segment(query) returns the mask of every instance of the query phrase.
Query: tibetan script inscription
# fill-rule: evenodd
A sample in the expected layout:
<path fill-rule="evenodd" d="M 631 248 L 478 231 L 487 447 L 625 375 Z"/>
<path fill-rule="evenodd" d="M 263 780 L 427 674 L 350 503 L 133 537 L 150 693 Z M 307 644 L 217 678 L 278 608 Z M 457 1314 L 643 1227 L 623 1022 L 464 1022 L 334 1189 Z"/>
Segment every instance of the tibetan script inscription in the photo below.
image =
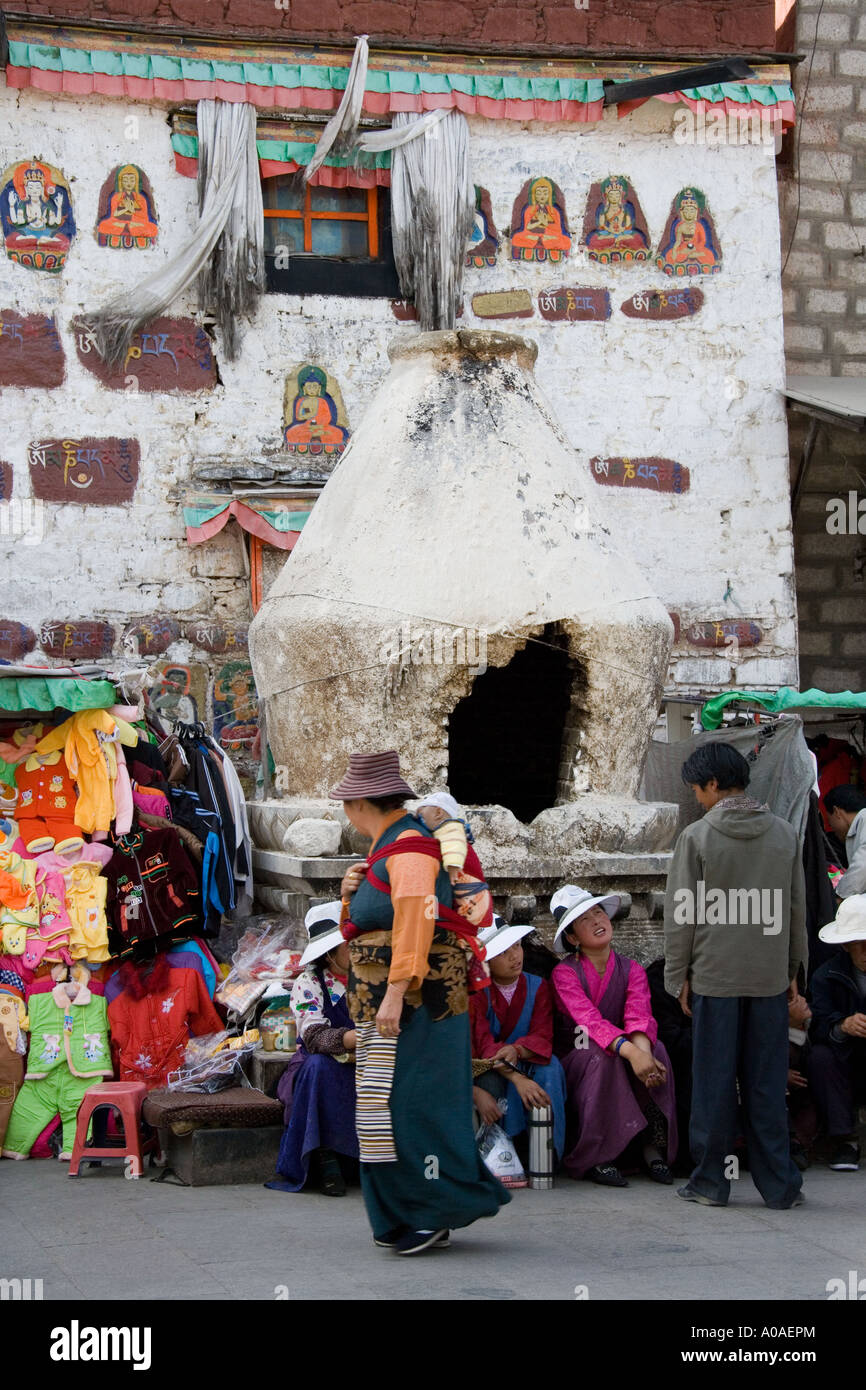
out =
<path fill-rule="evenodd" d="M 16 620 L 0 619 L 0 659 L 7 661 L 16 661 L 33 650 L 37 642 L 36 633 L 30 628 Z"/>
<path fill-rule="evenodd" d="M 165 391 L 193 392 L 212 389 L 216 383 L 216 364 L 210 339 L 204 329 L 190 318 L 156 318 L 134 335 L 123 364 L 115 368 L 109 367 L 98 353 L 92 334 L 81 320 L 72 324 L 79 362 L 104 385 L 112 389 L 150 392 Z"/>
<path fill-rule="evenodd" d="M 140 618 L 125 629 L 121 646 L 133 656 L 161 655 L 181 634 L 181 626 L 176 620 L 165 615 L 155 615 L 148 617 Z"/>
<path fill-rule="evenodd" d="M 754 647 L 760 644 L 763 635 L 760 627 L 754 621 L 739 619 L 726 619 L 715 621 L 695 622 L 683 630 L 683 637 L 689 643 L 697 647 L 714 649 L 727 647 L 735 641 L 739 647 Z"/>
<path fill-rule="evenodd" d="M 703 305 L 704 295 L 700 289 L 692 287 L 662 291 L 647 290 L 637 293 L 621 305 L 621 312 L 629 317 L 650 320 L 669 320 L 683 318 L 697 314 Z"/>
<path fill-rule="evenodd" d="M 129 438 L 87 438 L 78 440 L 53 440 L 33 442 L 28 449 L 30 475 L 34 496 L 45 501 L 103 505 L 119 505 L 132 500 L 138 479 L 140 452 L 138 440 Z"/>
<path fill-rule="evenodd" d="M 611 316 L 610 294 L 607 290 L 595 288 L 561 288 L 540 292 L 538 296 L 538 305 L 540 314 L 545 320 L 555 322 L 604 321 Z"/>
<path fill-rule="evenodd" d="M 205 620 L 201 620 L 185 624 L 184 636 L 198 648 L 212 654 L 218 654 L 247 651 L 247 627 L 243 625 L 223 625 Z"/>
<path fill-rule="evenodd" d="M 653 457 L 647 458 L 606 458 L 595 457 L 590 462 L 591 472 L 597 483 L 613 486 L 650 489 L 655 491 L 679 494 L 689 490 L 690 477 L 688 468 L 672 460 Z"/>
<path fill-rule="evenodd" d="M 85 659 L 102 659 L 110 654 L 114 646 L 115 632 L 111 624 L 97 620 L 85 621 L 55 621 L 44 624 L 40 630 L 39 643 L 41 650 L 47 654 L 69 661 Z"/>
<path fill-rule="evenodd" d="M 53 316 L 33 314 L 25 316 L 11 309 L 0 310 L 0 386 L 53 388 L 62 384 L 65 376 L 65 356 Z"/>

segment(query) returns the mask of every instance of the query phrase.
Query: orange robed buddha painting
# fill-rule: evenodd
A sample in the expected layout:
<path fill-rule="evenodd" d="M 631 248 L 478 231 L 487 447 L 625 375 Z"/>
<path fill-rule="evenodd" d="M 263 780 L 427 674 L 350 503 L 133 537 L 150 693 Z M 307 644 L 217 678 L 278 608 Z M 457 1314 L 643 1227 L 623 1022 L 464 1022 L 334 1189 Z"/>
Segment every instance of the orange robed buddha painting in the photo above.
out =
<path fill-rule="evenodd" d="M 100 246 L 118 249 L 145 249 L 155 242 L 158 232 L 152 194 L 148 180 L 139 167 L 128 163 L 112 171 L 101 190 L 97 231 L 97 239 Z"/>
<path fill-rule="evenodd" d="M 307 363 L 298 368 L 297 373 L 288 379 L 286 388 L 284 441 L 288 450 L 302 454 L 342 453 L 348 441 L 349 433 L 339 388 L 323 369 L 315 365 Z"/>
<path fill-rule="evenodd" d="M 558 186 L 548 177 L 538 177 L 526 184 L 516 199 L 512 218 L 511 241 L 511 259 L 559 262 L 568 255 L 571 245 L 571 238 L 567 224 L 564 199 Z"/>

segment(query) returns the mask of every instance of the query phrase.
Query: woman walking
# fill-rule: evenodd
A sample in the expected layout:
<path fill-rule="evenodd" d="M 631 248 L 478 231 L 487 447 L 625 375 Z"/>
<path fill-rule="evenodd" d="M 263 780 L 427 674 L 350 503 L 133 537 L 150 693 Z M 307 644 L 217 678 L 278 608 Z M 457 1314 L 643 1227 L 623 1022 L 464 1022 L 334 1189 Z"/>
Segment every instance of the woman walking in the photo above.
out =
<path fill-rule="evenodd" d="M 470 924 L 454 911 L 451 884 L 435 837 L 419 819 L 403 810 L 406 800 L 416 795 L 401 776 L 396 751 L 375 754 L 351 754 L 348 772 L 330 796 L 342 801 L 350 822 L 373 842 L 365 865 L 354 866 L 343 881 L 343 935 L 350 941 L 349 1006 L 356 1030 L 357 1125 L 360 1151 L 362 1189 L 375 1243 L 405 1256 L 448 1244 L 449 1231 L 494 1214 L 511 1196 L 485 1168 L 475 1146 L 472 1123 L 472 1077 L 467 978 L 482 957 Z"/>

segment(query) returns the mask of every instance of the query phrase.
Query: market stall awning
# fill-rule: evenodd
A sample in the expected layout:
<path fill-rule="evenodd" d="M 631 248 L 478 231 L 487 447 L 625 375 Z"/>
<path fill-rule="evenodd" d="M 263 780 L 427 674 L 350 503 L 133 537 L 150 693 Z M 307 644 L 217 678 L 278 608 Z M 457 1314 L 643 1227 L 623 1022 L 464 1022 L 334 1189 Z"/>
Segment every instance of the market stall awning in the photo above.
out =
<path fill-rule="evenodd" d="M 294 173 L 309 163 L 321 131 L 284 122 L 261 120 L 257 122 L 256 142 L 262 179 Z M 388 186 L 390 182 L 391 151 L 385 151 L 362 156 L 363 164 L 355 163 L 352 158 L 331 152 L 310 180 L 312 185 L 336 188 Z M 173 116 L 171 140 L 177 171 L 187 177 L 196 178 L 198 169 L 198 140 L 195 117 L 184 114 Z"/>
<path fill-rule="evenodd" d="M 57 708 L 75 712 L 95 708 L 107 708 L 118 702 L 114 683 L 107 680 L 92 680 L 55 676 L 47 674 L 21 677 L 0 677 L 0 711 L 18 713 L 28 711 L 50 712 Z"/>
<path fill-rule="evenodd" d="M 188 543 L 195 546 L 217 535 L 233 517 L 245 531 L 282 550 L 291 551 L 296 543 L 312 509 L 315 499 L 234 497 L 226 494 L 197 493 L 188 497 L 183 507 Z"/>
<path fill-rule="evenodd" d="M 788 376 L 785 392 L 786 398 L 797 406 L 806 407 L 805 413 L 820 412 L 838 418 L 840 422 L 854 423 L 859 428 L 866 420 L 866 377 L 822 377 L 802 375 Z"/>
<path fill-rule="evenodd" d="M 260 108 L 330 112 L 336 109 L 346 86 L 352 54 L 341 48 L 179 41 L 167 36 L 97 31 L 8 19 L 9 54 L 6 72 L 8 86 L 79 96 L 97 95 L 151 101 L 190 102 L 205 98 L 251 103 Z M 523 60 L 399 52 L 371 52 L 363 108 L 365 114 L 375 116 L 453 107 L 467 114 L 495 119 L 594 122 L 603 118 L 605 79 L 614 81 L 678 70 L 673 63 L 608 63 L 589 60 Z M 787 65 L 760 66 L 755 81 L 727 83 L 670 93 L 663 98 L 730 114 L 776 111 L 784 127 L 794 123 L 794 98 Z"/>
<path fill-rule="evenodd" d="M 814 688 L 801 692 L 788 687 L 782 687 L 776 692 L 738 690 L 726 691 L 712 698 L 703 705 L 700 714 L 701 722 L 705 730 L 716 730 L 721 726 L 725 707 L 735 702 L 756 704 L 769 713 L 775 714 L 789 709 L 812 707 L 821 708 L 866 710 L 866 692 L 825 692 Z"/>

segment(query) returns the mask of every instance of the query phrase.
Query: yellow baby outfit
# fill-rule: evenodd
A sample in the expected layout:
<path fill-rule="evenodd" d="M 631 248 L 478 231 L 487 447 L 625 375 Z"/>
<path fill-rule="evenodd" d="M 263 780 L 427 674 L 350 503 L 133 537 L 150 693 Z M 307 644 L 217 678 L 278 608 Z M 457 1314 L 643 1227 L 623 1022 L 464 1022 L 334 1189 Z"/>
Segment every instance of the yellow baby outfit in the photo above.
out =
<path fill-rule="evenodd" d="M 88 833 L 108 830 L 115 815 L 113 785 L 117 771 L 117 754 L 115 744 L 106 740 L 117 740 L 132 747 L 138 744 L 138 733 L 130 724 L 102 709 L 92 709 L 79 712 L 54 729 L 36 744 L 36 753 L 41 754 L 63 749 L 67 769 L 78 785 L 79 798 L 75 812 L 75 824 Z"/>

